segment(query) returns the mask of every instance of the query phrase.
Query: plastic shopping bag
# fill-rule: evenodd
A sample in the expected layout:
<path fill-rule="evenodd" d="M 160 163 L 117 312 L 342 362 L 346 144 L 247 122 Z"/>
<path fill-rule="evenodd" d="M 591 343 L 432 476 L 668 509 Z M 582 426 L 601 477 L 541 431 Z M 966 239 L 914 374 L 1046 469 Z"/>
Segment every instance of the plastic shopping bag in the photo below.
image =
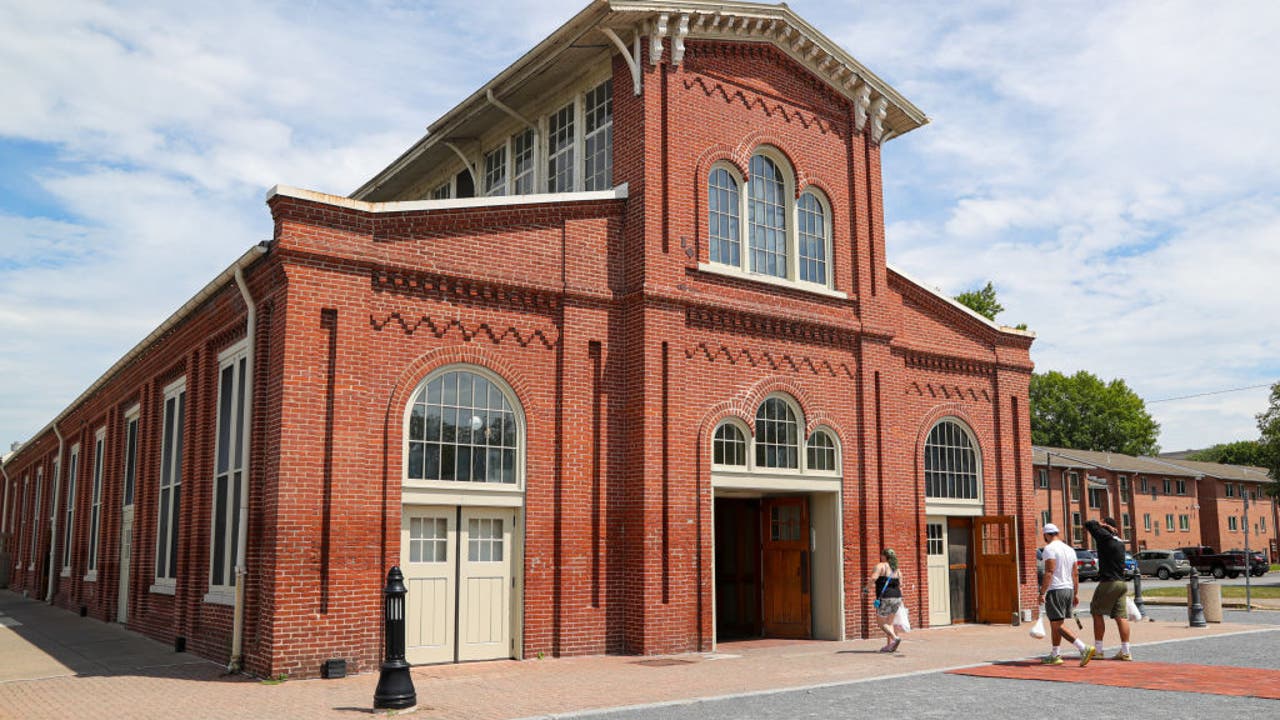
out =
<path fill-rule="evenodd" d="M 911 632 L 911 626 L 909 620 L 909 614 L 906 606 L 900 606 L 895 615 L 894 620 L 894 625 L 896 629 L 902 632 L 907 633 Z"/>
<path fill-rule="evenodd" d="M 1126 605 L 1128 620 L 1132 622 L 1139 622 L 1143 617 L 1136 604 L 1132 596 L 1126 596 Z"/>
<path fill-rule="evenodd" d="M 1036 621 L 1029 631 L 1030 636 L 1037 639 L 1043 639 L 1046 635 L 1045 608 L 1042 604 L 1039 609 L 1038 617 Z"/>

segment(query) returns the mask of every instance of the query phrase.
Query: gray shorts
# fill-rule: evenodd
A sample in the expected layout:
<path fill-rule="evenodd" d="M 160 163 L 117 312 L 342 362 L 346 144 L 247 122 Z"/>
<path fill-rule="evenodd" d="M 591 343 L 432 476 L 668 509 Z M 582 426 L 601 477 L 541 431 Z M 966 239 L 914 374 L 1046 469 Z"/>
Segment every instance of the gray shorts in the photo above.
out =
<path fill-rule="evenodd" d="M 1073 602 L 1075 594 L 1074 590 L 1069 588 L 1048 590 L 1045 600 L 1045 611 L 1049 621 L 1061 621 L 1073 615 Z"/>

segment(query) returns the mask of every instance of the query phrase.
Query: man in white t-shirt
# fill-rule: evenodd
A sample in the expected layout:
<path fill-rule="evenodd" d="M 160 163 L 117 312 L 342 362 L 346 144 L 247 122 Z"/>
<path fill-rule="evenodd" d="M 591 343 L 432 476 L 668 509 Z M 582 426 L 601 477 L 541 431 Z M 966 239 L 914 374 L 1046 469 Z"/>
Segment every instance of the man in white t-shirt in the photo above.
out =
<path fill-rule="evenodd" d="M 1095 654 L 1095 647 L 1086 644 L 1063 625 L 1065 619 L 1073 614 L 1073 607 L 1078 604 L 1078 591 L 1079 583 L 1076 551 L 1059 539 L 1059 530 L 1056 525 L 1049 523 L 1043 527 L 1043 536 L 1046 544 L 1042 551 L 1044 568 L 1039 591 L 1041 603 L 1051 625 L 1051 654 L 1042 660 L 1047 665 L 1063 665 L 1059 647 L 1063 636 L 1080 651 L 1080 666 L 1086 666 Z"/>

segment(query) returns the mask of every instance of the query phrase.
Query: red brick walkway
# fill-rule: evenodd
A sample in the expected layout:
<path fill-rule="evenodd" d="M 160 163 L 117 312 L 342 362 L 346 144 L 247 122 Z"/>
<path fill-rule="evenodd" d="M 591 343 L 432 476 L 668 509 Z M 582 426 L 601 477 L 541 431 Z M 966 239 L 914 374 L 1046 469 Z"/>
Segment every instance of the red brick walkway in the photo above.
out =
<path fill-rule="evenodd" d="M 1037 661 L 1016 661 L 948 671 L 953 674 L 982 677 L 1081 683 L 1107 686 L 1273 699 L 1280 699 L 1280 670 L 1149 662 L 1128 662 L 1096 661 L 1083 668 L 1074 663 L 1074 658 L 1064 658 L 1066 665 L 1046 666 Z"/>

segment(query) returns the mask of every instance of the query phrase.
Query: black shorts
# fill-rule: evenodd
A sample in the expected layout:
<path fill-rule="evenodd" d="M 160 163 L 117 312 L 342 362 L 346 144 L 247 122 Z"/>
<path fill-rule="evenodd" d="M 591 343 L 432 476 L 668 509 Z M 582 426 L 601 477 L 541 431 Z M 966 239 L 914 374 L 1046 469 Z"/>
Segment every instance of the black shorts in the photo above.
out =
<path fill-rule="evenodd" d="M 1073 602 L 1075 595 L 1074 590 L 1069 588 L 1049 590 L 1046 595 L 1045 610 L 1046 615 L 1050 621 L 1061 621 L 1073 615 Z"/>

